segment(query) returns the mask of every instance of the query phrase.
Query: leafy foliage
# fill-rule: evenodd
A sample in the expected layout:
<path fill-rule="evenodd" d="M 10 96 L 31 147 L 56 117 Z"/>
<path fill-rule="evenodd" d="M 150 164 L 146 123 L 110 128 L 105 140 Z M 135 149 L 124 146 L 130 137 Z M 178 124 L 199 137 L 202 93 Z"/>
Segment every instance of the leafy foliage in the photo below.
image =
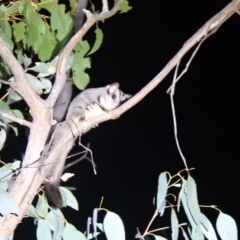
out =
<path fill-rule="evenodd" d="M 159 182 L 157 195 L 156 210 L 150 223 L 146 231 L 142 235 L 139 230 L 134 238 L 144 239 L 145 236 L 154 236 L 155 240 L 165 239 L 164 237 L 155 234 L 156 231 L 160 231 L 166 229 L 166 227 L 155 229 L 157 230 L 149 230 L 149 228 L 154 219 L 160 214 L 160 218 L 163 214 L 164 210 L 163 212 L 161 205 L 166 201 L 170 203 L 170 201 L 167 201 L 168 195 L 174 196 L 173 194 L 165 190 L 174 187 L 180 188 L 180 186 L 178 182 L 182 182 L 180 191 L 179 196 L 174 198 L 177 204 L 169 204 L 169 206 L 164 206 L 164 208 L 171 208 L 171 224 L 172 238 L 173 240 L 182 239 L 182 237 L 186 240 L 190 239 L 197 240 L 201 239 L 204 240 L 204 236 L 205 237 L 210 240 L 217 240 L 216 233 L 211 223 L 205 215 L 201 211 L 198 202 L 197 194 L 197 190 L 195 182 L 191 175 L 188 173 L 187 180 L 182 176 L 181 172 L 173 176 L 171 176 L 168 172 L 164 172 L 159 175 Z M 219 214 L 217 219 L 216 226 L 218 233 L 222 239 L 231 240 L 237 240 L 237 227 L 235 222 L 233 218 L 228 215 L 221 212 L 214 206 L 209 206 L 209 208 L 213 208 L 219 211 Z M 181 203 L 187 219 L 187 223 L 179 223 L 176 212 L 175 212 L 174 208 L 176 208 L 178 213 L 179 213 Z M 182 231 L 182 236 L 179 236 L 179 227 Z M 170 177 L 167 181 L 167 174 Z"/>

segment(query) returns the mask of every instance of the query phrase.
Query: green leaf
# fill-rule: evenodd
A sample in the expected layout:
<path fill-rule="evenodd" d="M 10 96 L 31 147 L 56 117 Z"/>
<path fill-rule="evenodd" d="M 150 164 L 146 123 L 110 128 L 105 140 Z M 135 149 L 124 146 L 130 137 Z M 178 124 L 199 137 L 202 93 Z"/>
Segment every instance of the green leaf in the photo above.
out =
<path fill-rule="evenodd" d="M 28 47 L 31 47 L 38 39 L 38 29 L 34 22 L 32 22 L 27 28 L 27 36 L 25 37 L 26 41 Z"/>
<path fill-rule="evenodd" d="M 27 68 L 32 62 L 31 58 L 28 58 L 26 54 L 24 54 L 23 57 L 23 63 L 25 68 Z"/>
<path fill-rule="evenodd" d="M 56 5 L 54 10 L 51 15 L 50 22 L 52 31 L 56 32 L 56 36 L 57 40 L 61 42 L 62 41 L 65 39 L 72 30 L 73 26 L 73 20 L 69 12 L 67 13 L 65 13 L 65 5 L 59 4 L 61 5 Z"/>
<path fill-rule="evenodd" d="M 92 54 L 97 51 L 100 47 L 103 41 L 103 33 L 101 29 L 97 28 L 96 27 L 95 33 L 96 37 L 94 45 L 90 52 L 86 55 L 90 56 L 88 55 Z"/>
<path fill-rule="evenodd" d="M 28 25 L 32 23 L 34 19 L 33 20 L 35 12 L 35 11 L 31 3 L 32 2 L 26 1 L 24 3 L 25 7 L 24 5 L 24 13 L 23 13 L 27 22 Z"/>
<path fill-rule="evenodd" d="M 0 109 L 9 110 L 10 110 L 10 108 L 6 102 L 0 101 Z"/>
<path fill-rule="evenodd" d="M 236 240 L 238 239 L 238 235 L 237 226 L 235 220 L 230 216 L 222 212 L 220 212 L 218 216 L 216 225 L 217 229 L 218 232 L 221 238 L 221 239 L 226 240 Z"/>
<path fill-rule="evenodd" d="M 8 21 L 3 21 L 4 24 L 2 24 L 2 28 L 4 32 L 4 34 L 5 34 L 7 38 L 12 39 L 12 29 Z"/>
<path fill-rule="evenodd" d="M 40 240 L 52 240 L 52 235 L 49 227 L 47 222 L 44 220 L 40 219 L 39 221 L 38 219 L 37 235 L 37 239 Z"/>
<path fill-rule="evenodd" d="M 20 168 L 21 161 L 17 161 L 19 160 L 12 162 L 14 163 L 9 163 L 5 165 L 0 168 L 0 179 L 1 181 L 5 181 L 11 179 L 14 174 L 17 172 L 14 172 Z"/>
<path fill-rule="evenodd" d="M 9 88 L 8 92 L 9 90 L 9 95 L 8 95 L 12 100 L 17 101 L 21 100 L 23 98 L 16 92 L 14 92 L 16 91 L 11 88 Z"/>
<path fill-rule="evenodd" d="M 1 61 L 1 57 L 0 60 L 0 75 L 2 78 L 3 76 L 5 80 L 6 79 L 11 75 L 12 75 L 11 71 L 7 64 L 5 62 Z"/>
<path fill-rule="evenodd" d="M 172 207 L 171 212 L 171 225 L 172 235 L 171 233 L 172 237 L 172 240 L 177 240 L 178 238 L 179 232 L 178 221 L 177 216 L 174 209 Z"/>
<path fill-rule="evenodd" d="M 93 234 L 96 235 L 97 231 L 97 222 L 98 210 L 96 207 L 93 212 L 92 222 L 93 228 Z"/>
<path fill-rule="evenodd" d="M 20 2 L 11 2 L 11 6 L 9 6 L 7 7 L 5 12 L 7 15 L 11 15 L 17 12 L 20 4 Z"/>
<path fill-rule="evenodd" d="M 51 59 L 54 51 L 56 47 L 57 43 L 56 39 L 53 33 L 50 29 L 50 28 L 46 23 L 46 29 L 43 38 L 43 40 L 38 50 L 38 55 L 41 61 L 44 62 L 45 62 Z"/>
<path fill-rule="evenodd" d="M 17 59 L 21 65 L 23 62 L 23 48 L 22 43 L 20 44 L 21 43 L 16 43 L 16 49 L 14 51 L 16 55 Z"/>
<path fill-rule="evenodd" d="M 40 48 L 44 38 L 45 33 L 47 26 L 47 25 L 41 18 L 38 13 L 35 13 L 34 18 L 34 23 L 36 24 L 38 31 L 38 36 L 37 41 L 35 41 L 33 45 L 33 49 L 36 54 L 39 52 L 39 48 Z"/>
<path fill-rule="evenodd" d="M 121 12 L 119 13 L 125 13 L 131 10 L 132 8 L 133 7 L 129 6 L 129 4 L 128 0 L 124 0 L 120 7 L 119 11 Z M 116 5 L 117 0 L 115 0 L 114 2 Z"/>
<path fill-rule="evenodd" d="M 70 7 L 71 11 L 70 9 L 71 13 L 70 11 L 72 17 L 76 17 L 75 16 L 77 12 L 78 7 L 77 9 L 77 7 L 76 0 L 69 0 Z M 81 5 L 81 2 L 77 3 L 79 4 L 80 3 Z"/>
<path fill-rule="evenodd" d="M 2 181 L 4 182 L 0 182 L 0 189 L 4 190 L 2 191 L 7 191 L 8 187 L 8 182 L 6 181 Z"/>
<path fill-rule="evenodd" d="M 4 128 L 6 128 L 7 125 L 1 117 L 0 116 L 1 121 L 0 122 L 0 126 Z"/>
<path fill-rule="evenodd" d="M 42 94 L 43 90 L 43 85 L 39 79 L 38 79 L 34 76 L 30 74 L 27 73 L 27 75 L 26 73 L 27 79 L 30 84 L 36 92 L 40 95 Z"/>
<path fill-rule="evenodd" d="M 71 224 L 67 222 L 66 223 L 63 233 L 63 240 L 78 239 L 79 234 L 76 228 Z"/>
<path fill-rule="evenodd" d="M 196 224 L 194 221 L 189 208 L 188 206 L 187 199 L 187 181 L 184 179 L 182 179 L 183 182 L 179 197 L 180 197 L 184 210 L 190 223 L 193 228 L 194 226 L 195 228 Z"/>
<path fill-rule="evenodd" d="M 189 240 L 188 236 L 182 227 L 179 229 L 181 229 L 185 240 Z"/>
<path fill-rule="evenodd" d="M 198 227 L 199 225 L 200 227 L 200 210 L 198 205 L 198 201 L 197 194 L 196 184 L 193 178 L 189 175 L 187 181 L 187 200 L 190 211 L 192 216 L 194 220 Z"/>
<path fill-rule="evenodd" d="M 20 212 L 19 206 L 17 204 L 14 198 L 7 192 L 1 189 L 0 190 L 0 212 L 3 216 L 10 213 L 15 214 L 18 216 L 20 216 L 21 213 Z"/>
<path fill-rule="evenodd" d="M 52 14 L 56 7 L 57 1 L 41 0 L 41 4 L 38 6 L 42 9 L 44 9 L 48 11 Z"/>
<path fill-rule="evenodd" d="M 3 29 L 0 28 L 0 36 L 3 40 L 4 41 L 7 48 L 12 51 L 14 47 L 14 44 L 12 40 L 7 35 L 3 30 Z"/>
<path fill-rule="evenodd" d="M 43 77 L 51 75 L 56 73 L 56 65 L 54 65 L 50 63 L 36 62 L 34 67 L 29 68 L 26 70 L 31 70 L 39 73 L 38 75 L 39 77 Z"/>
<path fill-rule="evenodd" d="M 22 162 L 20 160 L 16 160 L 12 163 L 10 163 L 10 164 L 14 170 L 15 170 L 19 169 Z"/>
<path fill-rule="evenodd" d="M 13 114 L 17 117 L 21 119 L 24 119 L 24 117 L 21 111 L 17 109 L 13 110 L 12 109 Z"/>
<path fill-rule="evenodd" d="M 17 128 L 15 123 L 8 123 L 10 127 L 11 127 L 14 132 L 17 137 L 18 135 L 18 128 Z"/>
<path fill-rule="evenodd" d="M 26 212 L 26 215 L 32 217 L 36 219 L 40 219 L 37 213 L 36 212 L 36 208 L 32 205 L 31 204 Z"/>
<path fill-rule="evenodd" d="M 121 219 L 116 213 L 108 211 L 104 218 L 103 223 L 104 231 L 108 240 L 125 240 L 125 232 L 123 223 Z"/>
<path fill-rule="evenodd" d="M 81 240 L 87 240 L 86 236 L 81 232 L 80 231 L 76 231 L 78 232 L 78 238 L 76 239 Z"/>
<path fill-rule="evenodd" d="M 64 217 L 58 213 L 55 213 L 57 212 L 53 210 L 47 215 L 46 219 L 45 219 L 49 226 L 49 227 L 53 232 L 53 239 L 61 239 L 65 225 L 64 227 Z"/>
<path fill-rule="evenodd" d="M 79 209 L 78 203 L 75 197 L 69 189 L 62 187 L 59 188 L 59 189 L 61 193 L 61 195 L 63 191 L 66 196 L 66 204 L 76 210 L 80 210 Z"/>
<path fill-rule="evenodd" d="M 1 181 L 5 181 L 11 179 L 13 175 L 13 170 L 12 172 L 11 166 L 12 165 L 8 164 L 3 166 L 0 168 L 0 179 Z"/>
<path fill-rule="evenodd" d="M 205 215 L 201 213 L 200 220 L 201 224 L 200 226 L 201 230 L 207 239 L 213 240 L 217 240 L 217 237 L 214 229 L 211 223 Z"/>
<path fill-rule="evenodd" d="M 24 37 L 26 33 L 26 24 L 24 22 L 20 22 L 16 23 L 17 22 L 13 22 L 13 26 L 12 24 L 13 30 L 13 34 L 16 42 L 17 42 L 21 41 Z"/>
<path fill-rule="evenodd" d="M 89 75 L 86 73 L 85 72 L 86 68 L 90 68 L 90 59 L 88 58 L 83 58 L 87 51 L 88 52 L 90 48 L 88 42 L 86 41 L 82 41 L 80 45 L 80 43 L 75 46 L 74 51 L 74 59 L 72 68 L 73 76 L 73 81 L 77 88 L 78 88 L 81 90 L 85 89 L 88 84 L 90 80 Z"/>
<path fill-rule="evenodd" d="M 155 240 L 167 240 L 167 239 L 161 236 L 155 235 L 154 234 Z"/>
<path fill-rule="evenodd" d="M 40 78 L 41 81 L 43 85 L 44 90 L 45 89 L 43 93 L 46 94 L 47 94 L 51 91 L 52 87 L 52 83 L 49 79 L 45 78 Z"/>
<path fill-rule="evenodd" d="M 45 219 L 47 217 L 48 213 L 48 207 L 46 198 L 43 196 L 39 196 L 38 201 L 36 207 L 36 211 L 37 215 Z"/>
<path fill-rule="evenodd" d="M 6 140 L 6 131 L 2 128 L 0 128 L 0 151 L 2 149 Z"/>
<path fill-rule="evenodd" d="M 167 180 L 167 174 L 168 173 L 164 172 L 159 175 L 158 183 L 157 200 L 157 209 L 161 215 L 162 211 L 160 211 L 162 204 L 164 203 L 167 192 L 168 187 Z"/>

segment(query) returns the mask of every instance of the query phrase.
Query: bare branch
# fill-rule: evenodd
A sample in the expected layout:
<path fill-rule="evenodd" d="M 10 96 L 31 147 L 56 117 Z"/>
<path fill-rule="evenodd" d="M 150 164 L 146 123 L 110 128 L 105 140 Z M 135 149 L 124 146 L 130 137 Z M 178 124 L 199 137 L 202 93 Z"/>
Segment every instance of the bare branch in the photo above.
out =
<path fill-rule="evenodd" d="M 222 24 L 232 15 L 239 9 L 240 5 L 240 0 L 235 0 L 230 3 L 221 11 L 213 17 L 189 39 L 179 51 L 168 63 L 158 75 L 153 79 L 141 90 L 138 93 L 125 103 L 119 107 L 117 109 L 113 110 L 111 114 L 113 118 L 119 117 L 122 113 L 126 111 L 138 103 L 163 80 L 182 58 L 192 47 L 213 30 Z"/>
<path fill-rule="evenodd" d="M 85 150 L 83 155 L 78 159 L 70 163 L 65 165 L 64 170 L 65 170 L 70 167 L 85 159 L 86 157 L 87 159 L 87 155 L 88 151 L 86 150 Z M 90 146 L 89 142 L 87 145 L 87 148 L 91 147 Z M 77 154 L 71 156 L 71 157 L 76 155 Z"/>
<path fill-rule="evenodd" d="M 10 85 L 11 83 L 7 81 L 0 79 L 0 83 L 7 84 L 5 85 Z"/>
<path fill-rule="evenodd" d="M 109 11 L 108 2 L 107 0 L 102 0 L 102 3 L 103 7 L 102 8 L 102 12 L 108 12 Z"/>
<path fill-rule="evenodd" d="M 32 124 L 32 123 L 23 119 L 18 118 L 13 115 L 6 113 L 2 113 L 2 116 L 8 119 L 20 124 L 21 125 L 27 126 L 27 127 L 31 128 Z"/>
<path fill-rule="evenodd" d="M 30 108 L 33 116 L 37 115 L 37 112 L 39 108 L 44 107 L 43 105 L 43 101 L 42 100 L 32 88 L 28 82 L 26 76 L 26 75 L 22 67 L 18 61 L 14 56 L 6 44 L 2 39 L 0 36 L 0 54 L 3 59 L 7 64 L 12 72 L 13 73 L 15 82 L 14 82 L 10 84 L 24 99 Z"/>
<path fill-rule="evenodd" d="M 184 156 L 179 143 L 178 136 L 176 114 L 174 102 L 173 96 L 174 96 L 176 82 L 177 82 L 178 69 L 180 64 L 180 62 L 179 62 L 176 67 L 173 80 L 170 96 L 172 112 L 173 116 L 174 132 L 175 140 L 177 147 L 177 148 L 184 163 L 186 169 L 188 169 L 187 162 Z"/>
<path fill-rule="evenodd" d="M 98 14 L 90 14 L 90 11 L 84 10 L 85 13 L 88 12 L 86 15 L 87 15 L 87 19 L 83 26 L 70 40 L 64 48 L 60 56 L 57 68 L 56 78 L 51 92 L 47 100 L 51 107 L 53 107 L 55 103 L 57 98 L 63 87 L 66 80 L 66 66 L 70 55 L 73 49 L 78 42 L 82 40 L 83 37 L 86 33 L 97 21 L 102 20 L 108 18 L 112 16 L 118 11 L 123 0 L 118 0 L 118 1 L 115 5 L 110 11 L 106 12 L 102 12 Z"/>

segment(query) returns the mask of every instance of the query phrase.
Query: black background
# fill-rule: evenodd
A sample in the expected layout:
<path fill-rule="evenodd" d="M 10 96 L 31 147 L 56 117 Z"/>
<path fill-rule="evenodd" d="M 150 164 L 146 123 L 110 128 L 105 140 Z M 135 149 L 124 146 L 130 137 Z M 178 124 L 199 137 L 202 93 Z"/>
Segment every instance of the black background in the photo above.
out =
<path fill-rule="evenodd" d="M 166 92 L 171 83 L 173 75 L 173 71 L 161 84 L 137 105 L 125 113 L 118 120 L 105 122 L 82 137 L 82 141 L 85 145 L 90 141 L 98 173 L 95 177 L 89 162 L 85 161 L 69 169 L 77 175 L 67 184 L 78 188 L 75 194 L 79 202 L 79 212 L 68 208 L 63 210 L 68 221 L 76 226 L 80 231 L 84 232 L 86 228 L 87 217 L 92 215 L 93 208 L 98 207 L 102 196 L 104 196 L 103 207 L 119 214 L 124 223 L 126 231 L 126 239 L 134 239 L 137 226 L 142 233 L 147 226 L 155 209 L 152 203 L 156 193 L 158 176 L 162 171 L 169 171 L 172 175 L 185 168 L 174 141 L 173 123 L 169 96 Z M 176 86 L 175 102 L 180 145 L 187 160 L 188 166 L 196 168 L 191 173 L 197 184 L 199 204 L 206 205 L 216 204 L 223 212 L 232 216 L 239 226 L 239 198 L 238 190 L 239 186 L 238 173 L 239 159 L 238 155 L 239 141 L 239 100 L 238 96 L 240 51 L 240 20 L 239 15 L 235 14 L 221 26 L 217 33 L 207 39 L 194 59 L 188 71 Z M 92 58 L 92 67 L 89 71 L 91 78 L 90 87 L 100 87 L 116 81 L 121 84 L 121 88 L 125 93 L 135 94 L 160 72 L 168 62 L 191 36 L 209 19 L 227 5 L 231 1 L 210 0 L 204 1 L 130 0 L 132 10 L 126 14 L 119 14 L 100 25 L 104 33 L 104 40 L 101 48 Z M 25 221 L 31 223 L 29 228 L 24 227 L 25 223 L 19 225 L 16 234 L 16 240 L 25 235 L 25 239 L 35 239 L 35 230 L 31 219 Z M 170 211 L 166 210 L 164 218 L 157 218 L 154 227 L 170 226 Z M 206 214 L 215 226 L 218 211 L 211 209 L 202 208 L 201 211 Z M 183 60 L 180 70 L 184 67 L 190 56 L 188 53 Z M 170 231 L 159 234 L 169 238 Z"/>

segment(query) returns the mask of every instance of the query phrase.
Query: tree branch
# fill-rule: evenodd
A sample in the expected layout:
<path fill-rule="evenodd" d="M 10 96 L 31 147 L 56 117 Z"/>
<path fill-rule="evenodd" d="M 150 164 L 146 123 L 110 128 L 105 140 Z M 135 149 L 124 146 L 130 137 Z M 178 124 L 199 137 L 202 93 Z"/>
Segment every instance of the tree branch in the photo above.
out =
<path fill-rule="evenodd" d="M 239 9 L 240 5 L 240 0 L 235 0 L 230 3 L 222 10 L 213 17 L 196 32 L 183 46 L 179 51 L 167 64 L 158 75 L 154 78 L 143 88 L 134 96 L 125 103 L 116 109 L 111 112 L 113 118 L 118 117 L 123 113 L 134 106 L 139 102 L 150 92 L 164 79 L 177 64 L 188 51 L 197 43 L 208 34 L 216 28 L 222 24 L 232 15 Z"/>
<path fill-rule="evenodd" d="M 14 56 L 0 36 L 0 54 L 4 61 L 6 62 L 14 76 L 14 78 L 15 82 L 14 82 L 9 85 L 20 94 L 26 102 L 27 104 L 30 108 L 33 119 L 37 114 L 38 116 L 38 109 L 40 109 L 44 106 L 44 102 L 33 89 L 28 82 L 27 79 L 26 75 L 24 70 L 20 64 Z"/>
<path fill-rule="evenodd" d="M 0 79 L 0 83 L 2 83 L 7 85 L 11 85 L 11 83 L 7 81 Z"/>
<path fill-rule="evenodd" d="M 27 126 L 27 127 L 31 128 L 32 124 L 32 123 L 23 119 L 18 118 L 13 115 L 6 113 L 2 113 L 2 116 L 10 120 L 20 124 L 21 125 Z"/>

